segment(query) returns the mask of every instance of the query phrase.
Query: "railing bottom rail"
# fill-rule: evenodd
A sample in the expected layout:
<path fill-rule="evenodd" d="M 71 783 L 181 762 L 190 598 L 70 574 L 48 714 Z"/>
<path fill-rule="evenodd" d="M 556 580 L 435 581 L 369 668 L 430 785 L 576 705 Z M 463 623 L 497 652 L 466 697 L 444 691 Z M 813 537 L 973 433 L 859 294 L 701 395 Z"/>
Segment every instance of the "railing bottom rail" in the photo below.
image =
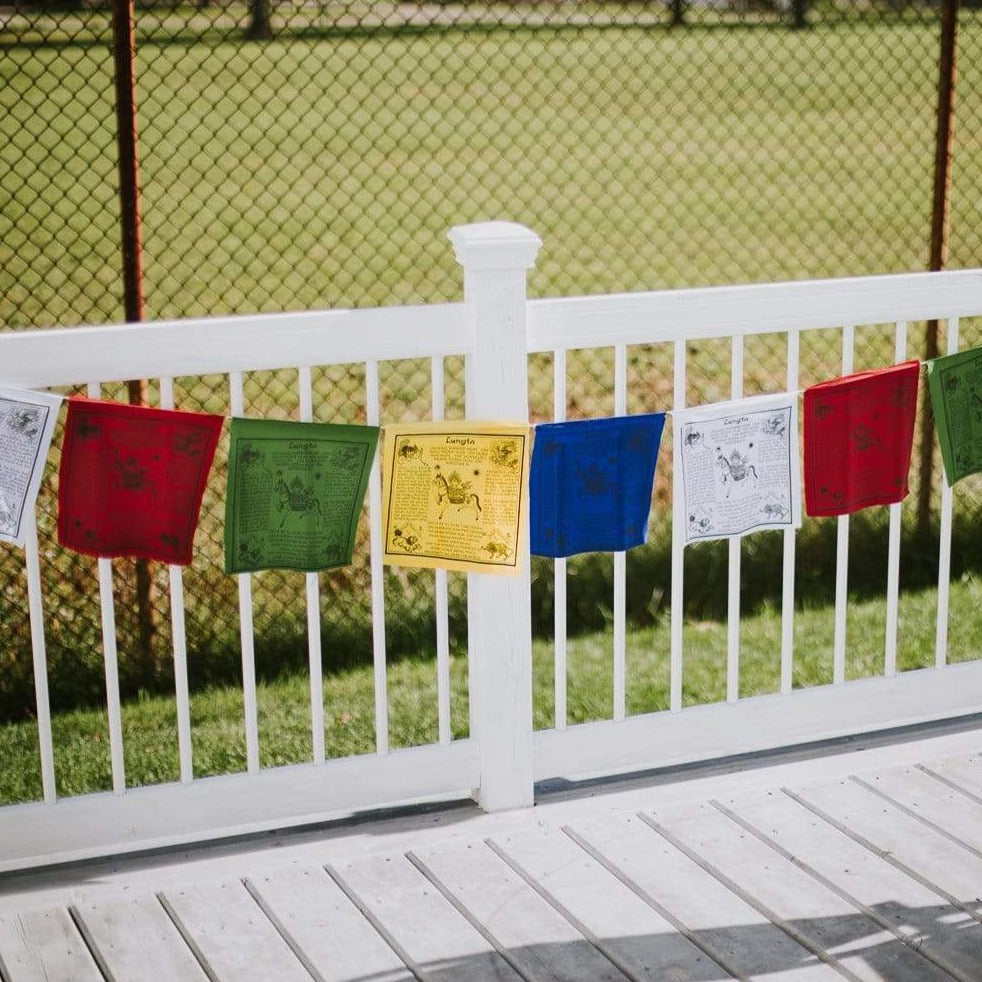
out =
<path fill-rule="evenodd" d="M 459 740 L 449 744 L 395 750 L 388 754 L 332 760 L 320 765 L 308 764 L 265 769 L 256 774 L 235 774 L 197 779 L 191 784 L 171 784 L 129 789 L 124 795 L 92 794 L 59 800 L 52 805 L 35 803 L 0 808 L 0 873 L 80 861 L 100 857 L 177 846 L 318 823 L 350 815 L 359 810 L 457 793 L 465 797 L 480 783 L 478 749 L 473 740 Z"/>
<path fill-rule="evenodd" d="M 970 662 L 908 671 L 891 678 L 871 677 L 845 683 L 799 689 L 788 695 L 778 693 L 744 698 L 734 703 L 719 703 L 689 707 L 677 713 L 667 711 L 630 717 L 619 723 L 602 721 L 537 732 L 534 741 L 534 771 L 536 781 L 625 773 L 655 766 L 663 767 L 747 753 L 772 750 L 982 713 L 982 662 Z"/>

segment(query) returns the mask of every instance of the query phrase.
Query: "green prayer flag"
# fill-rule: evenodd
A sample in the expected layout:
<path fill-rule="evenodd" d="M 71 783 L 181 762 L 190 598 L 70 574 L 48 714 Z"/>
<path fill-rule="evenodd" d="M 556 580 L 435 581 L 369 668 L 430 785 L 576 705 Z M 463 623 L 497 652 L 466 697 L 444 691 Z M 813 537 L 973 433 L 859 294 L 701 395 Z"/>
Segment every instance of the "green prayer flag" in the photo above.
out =
<path fill-rule="evenodd" d="M 225 572 L 233 573 L 275 568 L 314 571 L 350 564 L 358 522 L 379 435 L 379 427 L 273 421 L 236 418 L 231 420 L 228 483 L 225 520 Z"/>
<path fill-rule="evenodd" d="M 982 347 L 927 361 L 927 370 L 929 389 L 936 427 L 948 482 L 951 486 L 963 477 L 982 471 Z"/>

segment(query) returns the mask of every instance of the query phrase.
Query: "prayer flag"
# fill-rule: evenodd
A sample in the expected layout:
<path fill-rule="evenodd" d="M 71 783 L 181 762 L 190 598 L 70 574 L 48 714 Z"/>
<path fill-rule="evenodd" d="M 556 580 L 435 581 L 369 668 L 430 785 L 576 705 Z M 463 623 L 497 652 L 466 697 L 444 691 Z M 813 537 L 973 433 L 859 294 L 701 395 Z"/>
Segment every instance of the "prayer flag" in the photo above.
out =
<path fill-rule="evenodd" d="M 982 347 L 927 361 L 927 373 L 930 396 L 947 479 L 950 486 L 965 476 L 982 471 Z"/>
<path fill-rule="evenodd" d="M 62 397 L 42 393 L 0 388 L 0 540 L 23 546 L 28 522 L 32 521 L 33 511 Z"/>
<path fill-rule="evenodd" d="M 524 565 L 529 439 L 528 424 L 436 422 L 387 426 L 384 430 L 383 481 L 385 562 L 393 565 L 436 568 L 516 575 Z"/>
<path fill-rule="evenodd" d="M 664 413 L 544 424 L 536 426 L 530 475 L 530 546 L 532 554 L 550 557 L 563 557 L 586 552 L 623 551 L 646 542 L 656 459 L 665 420 Z"/>
<path fill-rule="evenodd" d="M 191 562 L 193 541 L 204 490 L 224 418 L 209 414 L 157 409 L 74 397 L 69 401 L 59 481 L 58 539 L 62 545 L 86 554 L 104 557 L 132 556 L 184 566 Z"/>
<path fill-rule="evenodd" d="M 674 412 L 673 416 L 676 466 L 681 468 L 686 543 L 742 535 L 761 530 L 794 528 L 800 524 L 800 471 L 797 436 L 797 395 L 785 394 L 756 397 Z"/>
<path fill-rule="evenodd" d="M 350 564 L 357 530 L 379 434 L 379 427 L 233 418 L 231 424 L 228 485 L 225 522 L 225 572 L 232 573 L 278 568 L 312 572 Z"/>
<path fill-rule="evenodd" d="M 885 369 L 859 373 L 827 381 L 808 388 L 804 394 L 804 470 L 806 511 L 809 516 L 830 516 L 848 514 L 869 506 L 899 502 L 907 495 L 920 366 L 919 361 L 909 361 Z"/>

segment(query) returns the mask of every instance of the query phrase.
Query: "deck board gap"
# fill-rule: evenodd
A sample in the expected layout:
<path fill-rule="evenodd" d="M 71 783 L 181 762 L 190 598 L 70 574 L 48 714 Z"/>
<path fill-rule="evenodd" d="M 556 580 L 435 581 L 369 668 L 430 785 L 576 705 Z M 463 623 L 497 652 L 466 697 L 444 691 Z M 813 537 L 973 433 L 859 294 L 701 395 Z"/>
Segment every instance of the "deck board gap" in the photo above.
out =
<path fill-rule="evenodd" d="M 429 982 L 429 978 L 424 971 L 409 954 L 345 880 L 339 871 L 330 864 L 323 865 L 325 871 L 371 925 L 379 935 L 405 965 L 408 970 L 418 982 Z"/>
<path fill-rule="evenodd" d="M 881 799 L 927 827 L 938 833 L 954 844 L 969 852 L 978 858 L 982 860 L 982 851 L 976 847 L 953 834 L 942 826 L 911 808 L 857 776 L 853 775 L 850 780 L 865 790 Z"/>
<path fill-rule="evenodd" d="M 923 764 L 917 764 L 915 768 L 927 776 L 941 783 L 950 789 L 968 798 L 976 804 L 982 805 L 982 797 L 946 776 L 935 771 Z"/>
<path fill-rule="evenodd" d="M 435 888 L 444 898 L 491 946 L 525 982 L 533 982 L 517 961 L 500 942 L 497 938 L 441 880 L 433 872 L 417 854 L 410 850 L 405 853 L 407 859 Z"/>
<path fill-rule="evenodd" d="M 70 904 L 67 908 L 67 912 L 100 973 L 107 982 L 116 982 L 115 977 L 106 962 L 96 942 L 77 907 Z"/>
<path fill-rule="evenodd" d="M 739 982 L 749 982 L 749 978 L 735 967 L 728 963 L 724 956 L 709 945 L 683 922 L 670 910 L 660 903 L 630 877 L 620 868 L 568 826 L 564 826 L 562 830 L 574 843 L 663 918 L 677 931 L 685 937 L 723 971 Z"/>
<path fill-rule="evenodd" d="M 862 982 L 857 976 L 821 947 L 770 908 L 764 904 L 700 855 L 685 844 L 652 817 L 644 812 L 638 812 L 638 818 L 692 861 L 793 940 L 820 960 L 853 982 Z"/>
<path fill-rule="evenodd" d="M 212 982 L 223 982 L 216 973 L 203 952 L 189 931 L 178 913 L 162 891 L 156 894 L 158 901 L 207 977 Z"/>
<path fill-rule="evenodd" d="M 561 902 L 554 896 L 496 842 L 488 837 L 484 843 L 493 852 L 534 891 L 555 910 L 599 952 L 632 982 L 640 982 L 638 976 L 624 960 L 578 918 Z"/>
<path fill-rule="evenodd" d="M 324 977 L 312 963 L 297 941 L 266 902 L 250 879 L 247 877 L 242 879 L 242 884 L 253 900 L 304 968 L 316 982 L 325 982 Z"/>
<path fill-rule="evenodd" d="M 982 924 L 982 912 L 976 910 L 940 885 L 924 876 L 896 857 L 890 850 L 882 848 L 811 802 L 787 788 L 783 788 L 783 793 L 816 817 L 852 840 L 865 849 L 937 895 L 953 906 L 959 908 L 975 920 Z"/>
<path fill-rule="evenodd" d="M 834 894 L 870 920 L 891 934 L 902 944 L 909 948 L 944 972 L 961 982 L 977 982 L 921 946 L 924 936 L 910 934 L 899 929 L 881 914 L 780 844 L 764 832 L 717 800 L 711 800 L 710 804 L 730 820 Z M 879 858 L 884 858 L 877 850 Z"/>

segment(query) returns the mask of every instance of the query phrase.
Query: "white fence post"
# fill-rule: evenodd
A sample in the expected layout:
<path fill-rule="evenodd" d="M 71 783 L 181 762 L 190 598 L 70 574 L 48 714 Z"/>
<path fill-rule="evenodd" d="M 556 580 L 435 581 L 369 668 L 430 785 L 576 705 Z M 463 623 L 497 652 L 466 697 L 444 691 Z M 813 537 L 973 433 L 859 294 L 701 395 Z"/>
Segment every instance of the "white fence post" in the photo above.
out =
<path fill-rule="evenodd" d="M 471 734 L 480 746 L 481 783 L 476 800 L 487 812 L 532 805 L 533 801 L 531 631 L 530 582 L 528 567 L 518 578 L 468 574 L 468 649 Z M 472 347 L 465 366 L 467 418 L 479 420 L 528 421 L 526 318 L 527 314 L 526 273 L 533 265 L 542 240 L 525 226 L 506 222 L 489 222 L 453 228 L 449 234 L 457 259 L 464 269 L 464 296 Z M 519 548 L 528 551 L 527 539 Z"/>

